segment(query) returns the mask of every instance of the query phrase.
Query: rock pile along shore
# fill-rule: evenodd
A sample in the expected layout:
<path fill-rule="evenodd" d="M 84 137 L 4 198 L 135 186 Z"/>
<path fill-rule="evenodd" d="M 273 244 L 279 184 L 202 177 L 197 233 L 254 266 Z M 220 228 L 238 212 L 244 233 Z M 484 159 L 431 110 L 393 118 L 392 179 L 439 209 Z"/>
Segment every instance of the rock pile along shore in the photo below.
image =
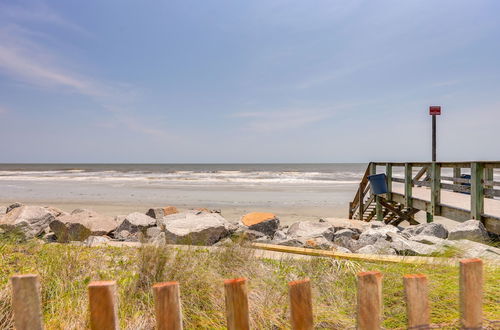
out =
<path fill-rule="evenodd" d="M 428 223 L 402 228 L 375 221 L 369 222 L 354 220 L 327 218 L 316 221 L 300 221 L 287 226 L 281 226 L 279 218 L 273 213 L 252 212 L 243 216 L 238 223 L 230 223 L 217 211 L 205 209 L 197 209 L 180 212 L 173 206 L 151 208 L 145 213 L 134 212 L 130 214 L 113 217 L 102 215 L 90 210 L 78 209 L 68 213 L 53 207 L 33 206 L 17 203 L 0 208 L 0 234 L 15 234 L 27 239 L 38 238 L 48 242 L 57 242 L 64 243 L 76 241 L 91 246 L 112 241 L 139 242 L 157 244 L 223 245 L 231 242 L 244 240 L 262 243 L 329 250 L 345 253 L 380 254 L 387 255 L 435 255 L 444 254 L 447 249 L 455 249 L 461 251 L 463 257 L 477 257 L 500 260 L 500 249 L 486 244 L 491 239 L 481 221 L 469 220 L 459 224 L 449 231 L 439 223 Z"/>

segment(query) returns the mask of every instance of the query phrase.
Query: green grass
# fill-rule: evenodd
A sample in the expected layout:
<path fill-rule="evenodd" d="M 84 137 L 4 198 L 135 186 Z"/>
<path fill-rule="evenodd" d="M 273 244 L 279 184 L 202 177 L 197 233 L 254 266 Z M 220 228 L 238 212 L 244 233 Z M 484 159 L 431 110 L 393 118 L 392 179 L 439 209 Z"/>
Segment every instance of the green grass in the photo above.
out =
<path fill-rule="evenodd" d="M 152 329 L 154 325 L 153 305 L 151 287 L 155 282 L 176 280 L 180 282 L 185 329 L 225 329 L 223 279 L 245 276 L 249 281 L 249 302 L 253 329 L 289 329 L 288 289 L 286 282 L 307 277 L 311 279 L 313 291 L 314 317 L 318 328 L 343 329 L 355 326 L 356 272 L 368 270 L 380 270 L 383 274 L 384 328 L 405 328 L 406 323 L 402 276 L 408 273 L 423 273 L 429 276 L 432 322 L 443 327 L 456 328 L 458 324 L 458 268 L 449 266 L 434 266 L 342 261 L 325 258 L 314 258 L 310 260 L 285 259 L 281 260 L 255 258 L 250 250 L 235 244 L 212 253 L 205 249 L 180 250 L 147 246 L 140 248 L 114 248 L 110 247 L 92 248 L 58 244 L 41 244 L 36 241 L 20 242 L 14 237 L 0 241 L 0 329 L 10 328 L 12 324 L 9 277 L 19 273 L 36 273 L 40 275 L 42 287 L 43 317 L 47 329 L 79 329 L 88 327 L 88 317 L 87 284 L 93 280 L 116 280 L 119 288 L 119 315 L 122 329 Z M 497 268 L 485 267 L 485 280 L 484 317 L 489 320 L 500 320 L 500 310 L 498 302 L 500 295 L 500 273 Z"/>

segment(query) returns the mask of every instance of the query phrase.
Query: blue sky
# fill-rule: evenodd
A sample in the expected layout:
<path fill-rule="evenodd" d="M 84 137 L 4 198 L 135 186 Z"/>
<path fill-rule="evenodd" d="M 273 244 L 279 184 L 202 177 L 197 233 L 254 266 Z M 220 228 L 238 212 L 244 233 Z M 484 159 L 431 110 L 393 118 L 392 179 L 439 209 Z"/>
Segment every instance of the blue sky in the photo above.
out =
<path fill-rule="evenodd" d="M 500 159 L 500 1 L 443 1 L 188 1 L 12 1 L 0 0 L 0 162 L 345 162 L 430 160 L 430 129 L 429 104 L 443 105 L 443 114 L 438 120 L 438 159 L 444 160 Z"/>

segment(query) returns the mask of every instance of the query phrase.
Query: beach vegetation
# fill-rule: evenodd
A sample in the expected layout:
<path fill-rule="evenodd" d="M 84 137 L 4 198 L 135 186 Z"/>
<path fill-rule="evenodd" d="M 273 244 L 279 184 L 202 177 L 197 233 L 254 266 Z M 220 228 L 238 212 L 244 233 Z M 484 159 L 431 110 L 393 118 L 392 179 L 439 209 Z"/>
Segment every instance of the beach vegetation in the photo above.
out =
<path fill-rule="evenodd" d="M 432 323 L 438 327 L 458 328 L 459 308 L 458 267 L 442 265 L 419 265 L 373 262 L 358 262 L 315 257 L 311 258 L 262 258 L 253 250 L 239 244 L 230 244 L 219 248 L 181 247 L 143 245 L 139 248 L 125 247 L 86 247 L 69 244 L 44 244 L 39 240 L 20 242 L 11 237 L 0 239 L 0 329 L 12 328 L 12 318 L 9 277 L 14 274 L 29 273 L 39 274 L 42 288 L 43 318 L 47 329 L 78 329 L 87 328 L 89 324 L 87 286 L 92 280 L 116 280 L 118 286 L 120 323 L 123 329 L 154 329 L 154 310 L 151 286 L 155 283 L 165 281 L 176 281 L 180 283 L 184 323 L 185 329 L 224 329 L 226 324 L 224 302 L 223 279 L 242 277 L 248 278 L 249 300 L 252 326 L 256 329 L 286 329 L 290 327 L 287 282 L 305 278 L 311 278 L 315 321 L 318 328 L 340 329 L 355 327 L 356 285 L 356 272 L 375 270 L 383 272 L 384 328 L 401 329 L 406 328 L 406 315 L 402 276 L 411 273 L 424 273 L 429 277 Z M 484 317 L 488 320 L 500 320 L 500 309 L 498 305 L 500 273 L 496 267 L 485 264 L 485 276 Z"/>

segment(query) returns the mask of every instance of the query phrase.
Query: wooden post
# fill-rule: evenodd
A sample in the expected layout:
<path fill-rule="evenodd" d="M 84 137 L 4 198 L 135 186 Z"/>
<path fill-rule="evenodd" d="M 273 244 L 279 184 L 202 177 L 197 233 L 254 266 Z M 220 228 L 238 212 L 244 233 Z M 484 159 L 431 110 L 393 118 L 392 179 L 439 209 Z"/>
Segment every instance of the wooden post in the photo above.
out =
<path fill-rule="evenodd" d="M 383 221 L 384 219 L 383 209 L 381 204 L 380 202 L 381 198 L 378 194 L 375 198 L 376 204 L 376 220 L 379 221 Z"/>
<path fill-rule="evenodd" d="M 227 327 L 230 330 L 249 330 L 249 320 L 248 303 L 246 281 L 243 277 L 238 279 L 224 280 L 226 309 Z"/>
<path fill-rule="evenodd" d="M 305 280 L 289 282 L 289 293 L 291 313 L 291 317 L 292 329 L 297 330 L 312 330 L 314 326 L 312 307 L 312 299 L 310 283 L 309 279 L 305 279 Z"/>
<path fill-rule="evenodd" d="M 359 194 L 358 199 L 359 197 L 358 204 L 358 208 L 359 206 L 358 212 L 358 216 L 359 220 L 363 220 L 364 207 L 363 203 L 365 186 L 362 181 L 359 186 Z"/>
<path fill-rule="evenodd" d="M 456 179 L 460 179 L 461 177 L 461 168 L 457 167 L 453 168 L 453 178 Z M 455 180 L 454 179 L 453 184 L 460 184 L 460 182 L 459 182 Z"/>
<path fill-rule="evenodd" d="M 380 329 L 382 318 L 382 273 L 375 271 L 366 272 L 358 273 L 357 278 L 358 278 L 357 299 L 357 329 L 362 330 Z"/>
<path fill-rule="evenodd" d="M 482 310 L 483 288 L 483 264 L 481 259 L 467 259 L 460 261 L 460 302 L 461 324 L 464 329 L 482 329 Z"/>
<path fill-rule="evenodd" d="M 404 287 L 407 307 L 408 329 L 430 329 L 430 311 L 428 297 L 428 281 L 426 276 L 422 274 L 412 274 L 403 276 Z"/>
<path fill-rule="evenodd" d="M 484 168 L 484 181 L 494 182 L 494 169 L 492 168 Z M 484 185 L 485 190 L 486 189 L 490 189 L 494 188 L 493 184 L 487 184 L 489 185 Z M 494 196 L 488 194 L 487 196 L 485 193 L 485 198 L 494 198 Z"/>
<path fill-rule="evenodd" d="M 389 202 L 392 198 L 392 164 L 388 163 L 386 165 L 387 187 L 387 192 L 386 197 Z"/>
<path fill-rule="evenodd" d="M 481 220 L 481 217 L 484 212 L 484 205 L 483 182 L 483 175 L 484 173 L 483 168 L 483 164 L 475 162 L 471 164 L 471 219 Z"/>
<path fill-rule="evenodd" d="M 41 309 L 40 286 L 38 276 L 33 274 L 27 274 L 25 275 L 16 275 L 11 277 L 12 293 L 12 307 L 14 315 L 14 325 L 16 330 L 39 330 L 43 329 L 43 325 Z"/>
<path fill-rule="evenodd" d="M 156 326 L 157 330 L 183 330 L 182 319 L 182 314 L 179 285 L 178 282 L 166 282 L 153 285 L 153 292 L 155 304 Z"/>
<path fill-rule="evenodd" d="M 412 169 L 412 165 L 409 163 L 405 163 L 405 206 L 408 207 L 412 207 L 412 188 L 413 184 Z"/>
<path fill-rule="evenodd" d="M 383 211 L 382 206 L 380 203 L 380 196 L 376 195 L 375 194 L 376 216 L 376 220 L 379 221 L 383 221 Z M 377 169 L 377 165 L 375 163 L 371 163 L 370 168 L 371 175 L 377 174 L 376 173 Z M 371 193 L 373 196 L 373 191 Z"/>
<path fill-rule="evenodd" d="M 119 329 L 118 314 L 118 310 L 116 300 L 116 281 L 96 281 L 90 283 L 88 287 L 90 312 L 90 325 L 92 330 L 114 330 Z"/>
<path fill-rule="evenodd" d="M 370 175 L 372 175 L 376 174 L 377 169 L 377 165 L 374 163 L 370 163 Z M 370 191 L 373 196 L 373 188 L 372 190 L 370 185 Z"/>
<path fill-rule="evenodd" d="M 439 163 L 433 162 L 431 166 L 431 203 L 429 212 L 433 215 L 441 215 L 440 209 L 441 185 L 441 166 Z"/>

